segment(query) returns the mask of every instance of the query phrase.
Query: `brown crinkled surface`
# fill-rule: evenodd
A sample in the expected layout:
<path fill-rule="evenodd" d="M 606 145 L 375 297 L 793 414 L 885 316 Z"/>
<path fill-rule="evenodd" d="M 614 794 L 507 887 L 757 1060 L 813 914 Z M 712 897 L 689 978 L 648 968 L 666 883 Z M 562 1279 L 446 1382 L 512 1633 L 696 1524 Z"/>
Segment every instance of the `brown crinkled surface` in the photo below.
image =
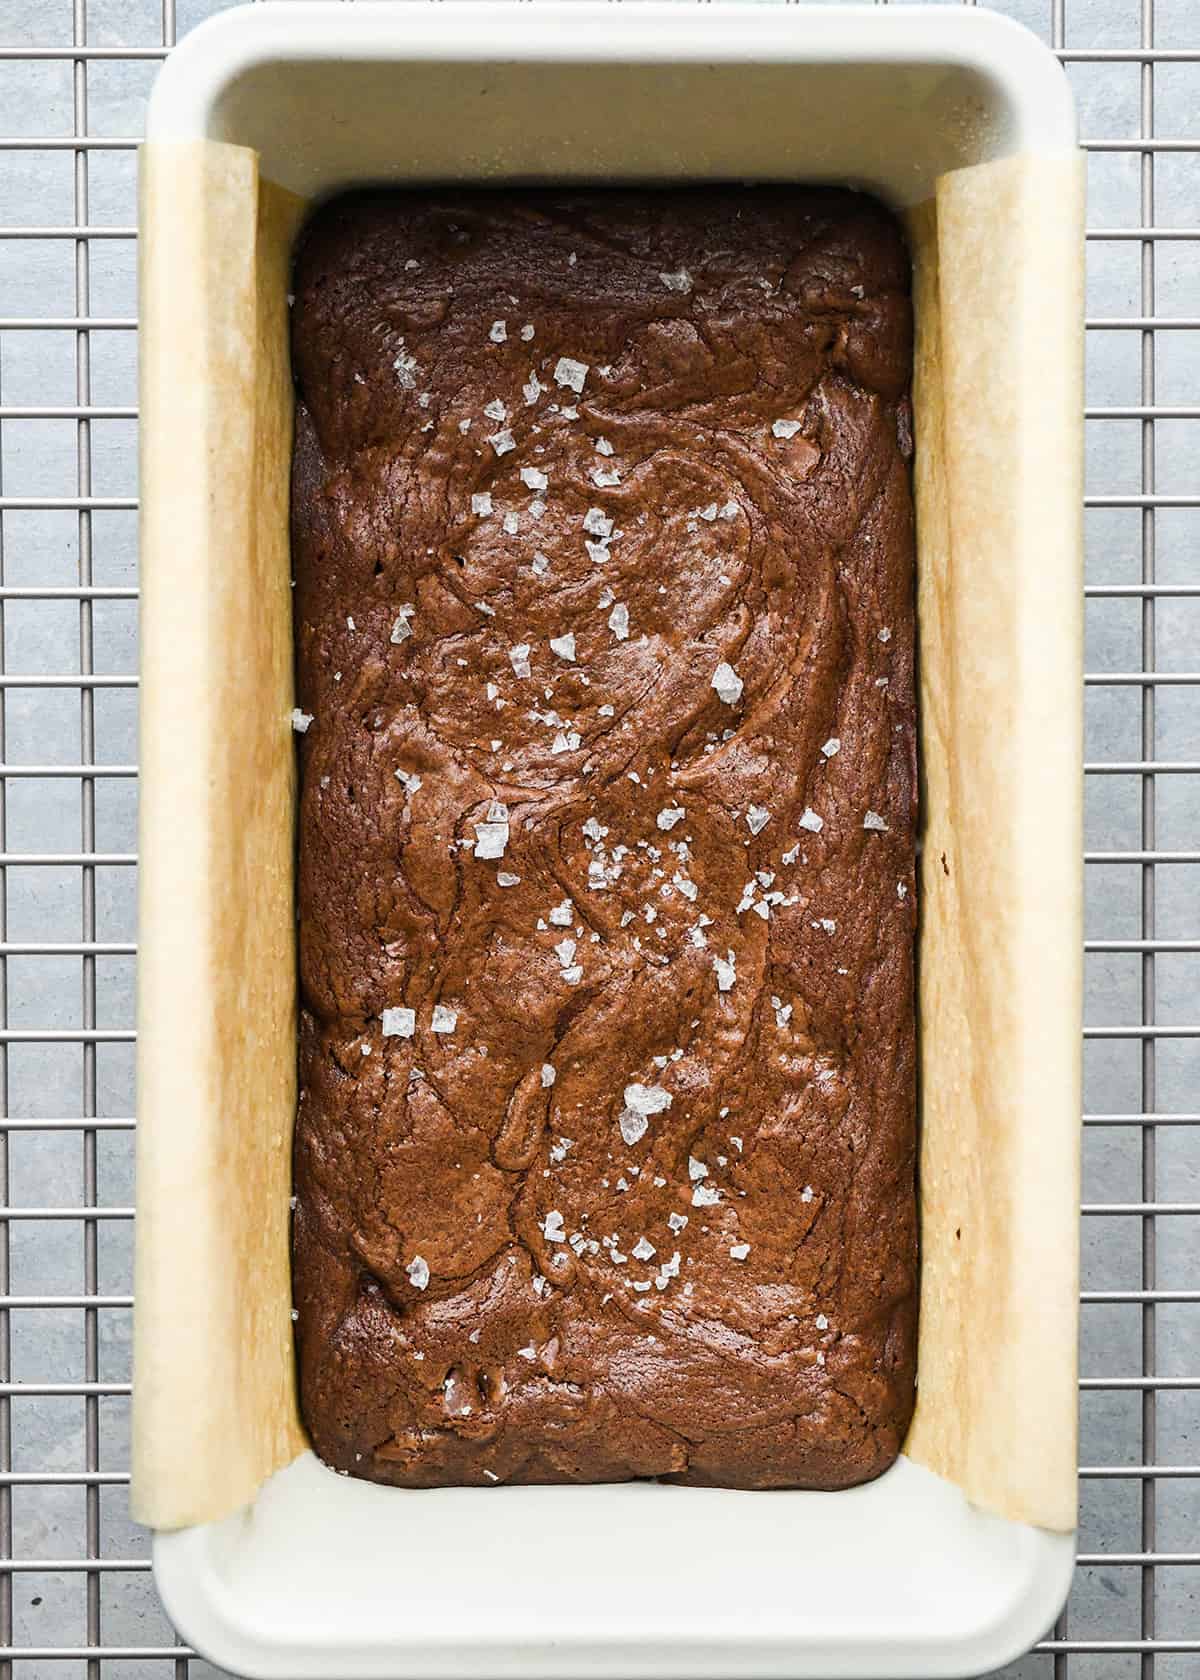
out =
<path fill-rule="evenodd" d="M 745 1488 L 847 1486 L 879 1474 L 898 1453 L 912 1410 L 915 1371 L 913 518 L 909 485 L 911 317 L 907 252 L 896 222 L 875 200 L 843 190 L 732 189 L 661 192 L 396 193 L 342 197 L 319 211 L 302 241 L 294 284 L 293 353 L 298 395 L 292 518 L 302 770 L 299 882 L 302 1005 L 293 1269 L 303 1412 L 318 1454 L 338 1470 L 404 1486 L 664 1477 Z"/>

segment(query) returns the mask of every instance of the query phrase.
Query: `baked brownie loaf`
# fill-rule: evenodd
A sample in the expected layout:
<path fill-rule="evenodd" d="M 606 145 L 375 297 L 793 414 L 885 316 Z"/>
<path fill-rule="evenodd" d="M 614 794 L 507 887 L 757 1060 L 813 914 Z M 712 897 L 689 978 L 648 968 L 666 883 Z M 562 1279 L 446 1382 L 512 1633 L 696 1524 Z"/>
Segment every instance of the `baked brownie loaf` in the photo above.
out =
<path fill-rule="evenodd" d="M 349 1474 L 406 1486 L 656 1478 L 753 1488 L 839 1488 L 875 1476 L 895 1458 L 911 1415 L 915 1370 L 914 1015 L 914 743 L 909 274 L 901 231 L 877 202 L 848 191 L 397 193 L 341 198 L 314 217 L 297 258 L 293 339 L 298 401 L 292 509 L 300 747 L 299 895 L 302 1004 L 293 1271 L 303 1413 L 319 1456 Z"/>

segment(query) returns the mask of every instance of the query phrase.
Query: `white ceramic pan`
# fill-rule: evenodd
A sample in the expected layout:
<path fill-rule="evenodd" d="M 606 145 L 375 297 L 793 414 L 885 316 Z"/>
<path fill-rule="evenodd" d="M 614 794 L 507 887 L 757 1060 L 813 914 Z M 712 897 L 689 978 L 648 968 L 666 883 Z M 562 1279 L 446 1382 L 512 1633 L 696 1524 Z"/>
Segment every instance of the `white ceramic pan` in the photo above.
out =
<path fill-rule="evenodd" d="M 156 1535 L 154 1577 L 179 1632 L 224 1670 L 285 1680 L 362 1676 L 735 1677 L 951 1676 L 990 1670 L 1025 1650 L 1052 1622 L 1068 1590 L 1075 1538 L 973 1507 L 958 1487 L 905 1458 L 877 1483 L 841 1494 L 757 1494 L 638 1485 L 403 1492 L 335 1477 L 307 1453 L 271 1479 L 251 1505 L 227 1519 Z M 540 3 L 339 5 L 316 0 L 233 10 L 198 28 L 168 59 L 150 105 L 149 141 L 215 139 L 258 149 L 263 176 L 309 199 L 357 181 L 613 179 L 635 136 L 644 174 L 666 180 L 763 178 L 860 182 L 905 207 L 929 198 L 941 173 L 1016 152 L 1068 152 L 1076 140 L 1071 98 L 1055 58 L 1028 33 L 980 9 L 809 6 Z"/>

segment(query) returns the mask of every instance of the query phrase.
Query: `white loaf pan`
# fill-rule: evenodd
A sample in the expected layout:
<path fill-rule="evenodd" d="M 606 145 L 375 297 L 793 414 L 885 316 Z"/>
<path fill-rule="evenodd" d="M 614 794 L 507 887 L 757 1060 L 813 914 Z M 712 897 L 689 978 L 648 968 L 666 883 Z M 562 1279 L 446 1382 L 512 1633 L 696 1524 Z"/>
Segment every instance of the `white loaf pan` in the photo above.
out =
<path fill-rule="evenodd" d="M 267 1484 L 251 1507 L 225 1520 L 155 1536 L 154 1579 L 179 1632 L 221 1668 L 252 1676 L 612 1676 L 715 1676 L 949 1676 L 988 1671 L 1019 1655 L 1051 1624 L 1067 1594 L 1075 1539 L 973 1508 L 958 1488 L 905 1459 L 875 1484 L 835 1495 L 680 1489 L 641 1485 L 406 1492 L 335 1477 L 307 1453 Z M 764 178 L 861 182 L 902 206 L 928 198 L 939 173 L 1014 152 L 1070 149 L 1076 136 L 1070 94 L 1054 57 L 1027 32 L 984 11 L 929 8 L 609 5 L 580 1 L 344 5 L 316 1 L 233 10 L 198 28 L 168 59 L 149 107 L 148 140 L 215 139 L 257 148 L 264 176 L 310 199 L 358 180 L 613 179 L 614 136 L 641 130 L 650 174 L 665 180 Z M 712 123 L 717 108 L 739 121 Z"/>

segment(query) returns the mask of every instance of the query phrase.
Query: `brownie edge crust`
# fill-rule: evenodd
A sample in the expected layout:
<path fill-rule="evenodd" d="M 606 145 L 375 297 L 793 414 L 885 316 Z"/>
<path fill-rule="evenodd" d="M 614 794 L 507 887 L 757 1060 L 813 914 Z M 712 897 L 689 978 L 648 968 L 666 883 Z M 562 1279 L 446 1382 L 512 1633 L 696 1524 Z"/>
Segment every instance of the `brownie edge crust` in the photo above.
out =
<path fill-rule="evenodd" d="M 746 1488 L 842 1488 L 877 1476 L 898 1453 L 913 1409 L 916 1343 L 914 554 L 909 260 L 898 223 L 871 197 L 834 189 L 702 189 L 673 191 L 394 192 L 343 196 L 316 213 L 298 249 L 291 327 L 297 407 L 292 483 L 300 795 L 298 876 L 301 1001 L 293 1265 L 301 1407 L 316 1452 L 335 1470 L 408 1487 L 653 1478 Z"/>

